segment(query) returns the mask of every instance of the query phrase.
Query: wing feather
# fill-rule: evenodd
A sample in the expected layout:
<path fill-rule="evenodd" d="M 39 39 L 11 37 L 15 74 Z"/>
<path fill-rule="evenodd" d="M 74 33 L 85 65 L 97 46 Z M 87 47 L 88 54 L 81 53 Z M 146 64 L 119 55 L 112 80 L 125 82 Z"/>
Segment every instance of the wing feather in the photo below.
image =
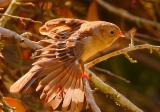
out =
<path fill-rule="evenodd" d="M 84 72 L 81 69 L 81 65 L 79 64 L 78 59 L 79 54 L 75 51 L 78 49 L 81 54 L 81 50 L 77 48 L 77 43 L 76 43 L 75 39 L 86 37 L 87 34 L 88 36 L 88 32 L 85 32 L 82 30 L 79 31 L 79 29 L 84 29 L 80 26 L 87 21 L 85 21 L 80 20 L 76 19 L 69 19 L 63 18 L 61 19 L 57 19 L 49 21 L 43 25 L 40 29 L 40 33 L 49 37 L 51 38 L 40 42 L 45 47 L 37 51 L 38 55 L 33 57 L 37 60 L 32 64 L 33 66 L 28 73 L 27 73 L 11 86 L 10 91 L 13 92 L 21 92 L 26 90 L 31 86 L 32 86 L 34 82 L 38 81 L 38 86 L 36 87 L 36 91 L 40 91 L 41 92 L 40 99 L 42 99 L 51 105 L 53 109 L 57 109 L 60 106 L 62 106 L 62 110 L 66 112 L 79 112 L 83 106 L 84 98 L 85 100 L 83 85 L 82 80 L 82 76 L 80 75 Z M 84 35 L 81 35 L 82 31 Z"/>
<path fill-rule="evenodd" d="M 70 89 L 69 87 L 64 97 L 64 100 L 62 106 L 62 111 L 67 111 L 68 108 L 71 102 L 73 93 L 74 92 L 75 84 L 77 80 L 77 76 L 75 75 L 73 75 L 74 79 L 73 77 L 72 83 L 70 87 Z"/>
<path fill-rule="evenodd" d="M 32 78 L 37 75 L 38 75 L 38 73 L 43 69 L 39 66 L 34 66 L 28 73 L 23 76 L 16 82 L 10 87 L 10 92 L 14 93 L 21 92 L 24 87 L 28 85 L 25 84 L 29 84 L 29 85 L 33 84 L 34 81 L 32 80 L 36 80 Z M 29 82 L 31 83 L 28 83 Z"/>
<path fill-rule="evenodd" d="M 53 91 L 58 89 L 63 90 L 67 83 L 67 81 L 68 83 L 71 76 L 70 73 L 72 72 L 72 68 L 71 70 L 68 70 L 68 74 L 66 70 L 66 73 L 64 73 L 65 76 L 59 81 L 57 81 L 59 82 L 54 85 L 56 86 L 50 86 L 53 87 L 49 89 L 53 92 L 48 92 L 51 94 L 47 94 L 47 98 L 48 96 L 47 100 L 46 98 L 47 102 L 50 102 L 54 97 L 56 93 L 56 92 Z M 63 74 L 62 73 L 62 75 L 63 75 Z"/>

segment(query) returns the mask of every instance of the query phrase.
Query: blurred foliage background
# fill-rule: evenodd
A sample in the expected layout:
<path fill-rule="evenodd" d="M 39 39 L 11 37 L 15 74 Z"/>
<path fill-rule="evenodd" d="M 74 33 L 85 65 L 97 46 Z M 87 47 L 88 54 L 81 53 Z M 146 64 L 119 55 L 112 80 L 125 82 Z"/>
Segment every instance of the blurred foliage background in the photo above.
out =
<path fill-rule="evenodd" d="M 138 63 L 131 63 L 123 56 L 118 56 L 98 64 L 97 67 L 105 69 L 110 71 L 129 80 L 130 82 L 129 84 L 122 81 L 116 79 L 100 72 L 97 72 L 98 76 L 104 81 L 108 83 L 113 87 L 123 94 L 128 98 L 135 104 L 146 112 L 160 112 L 160 58 L 156 53 L 151 54 L 146 50 L 141 50 L 130 55 L 134 58 L 138 60 Z M 63 17 L 73 18 L 77 18 L 89 20 L 102 20 L 115 23 L 125 32 L 134 27 L 137 29 L 136 38 L 137 42 L 148 43 L 158 45 L 160 45 L 160 30 L 147 24 L 143 25 L 137 20 L 132 22 L 130 19 L 123 17 L 123 12 L 119 15 L 104 7 L 99 1 L 103 1 L 101 0 L 20 0 L 21 4 L 15 9 L 13 15 L 24 17 L 33 18 L 31 19 L 44 22 L 51 19 Z M 24 106 L 25 110 L 20 110 L 19 112 L 25 111 L 32 112 L 45 112 L 49 111 L 47 106 L 42 106 L 42 102 L 40 101 L 37 93 L 35 93 L 24 95 L 16 95 L 10 94 L 8 90 L 10 85 L 29 70 L 33 61 L 30 57 L 32 55 L 33 51 L 27 48 L 21 48 L 13 39 L 8 42 L 2 42 L 1 40 L 0 48 L 2 48 L 0 54 L 0 92 L 3 96 L 12 99 L 8 102 L 14 101 L 13 97 L 15 97 L 21 101 L 19 107 Z M 160 24 L 160 0 L 104 0 L 108 4 L 116 8 L 122 8 L 130 14 L 156 22 Z M 32 35 L 26 37 L 32 40 L 37 41 L 43 38 L 39 33 L 38 30 L 41 25 L 17 19 L 12 19 L 4 26 L 20 34 L 31 31 Z M 125 111 L 118 106 L 112 101 L 100 92 L 96 91 L 94 95 L 99 106 L 103 112 L 123 112 Z M 11 1 L 12 0 L 0 0 L 0 14 L 4 13 Z M 27 2 L 32 2 L 32 5 L 22 5 Z M 115 43 L 121 45 L 119 46 L 124 46 L 124 43 Z M 128 42 L 125 42 L 125 45 L 128 45 Z M 117 9 L 117 13 L 121 10 Z"/>

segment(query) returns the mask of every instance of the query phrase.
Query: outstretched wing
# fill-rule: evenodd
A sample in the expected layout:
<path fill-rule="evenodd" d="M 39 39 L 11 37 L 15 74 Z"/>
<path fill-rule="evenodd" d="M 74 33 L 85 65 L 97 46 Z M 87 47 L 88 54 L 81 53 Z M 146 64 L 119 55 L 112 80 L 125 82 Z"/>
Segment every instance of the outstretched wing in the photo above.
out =
<path fill-rule="evenodd" d="M 48 51 L 48 53 L 44 51 L 41 56 L 33 65 L 33 66 L 30 71 L 21 78 L 11 86 L 10 91 L 13 92 L 25 92 L 35 81 L 39 81 L 39 83 L 36 89 L 36 91 L 41 91 L 41 95 L 40 98 L 51 105 L 53 109 L 55 109 L 62 104 L 62 110 L 66 111 L 69 110 L 71 111 L 69 112 L 73 112 L 73 110 L 78 110 L 75 112 L 79 112 L 83 106 L 84 98 L 84 90 L 82 82 L 82 75 L 83 71 L 78 61 L 75 60 L 75 58 L 68 58 L 67 60 L 63 61 L 57 57 L 53 55 L 53 58 L 51 55 L 46 56 L 43 54 L 47 54 L 53 51 Z"/>
<path fill-rule="evenodd" d="M 85 23 L 86 22 L 88 21 L 76 19 L 64 18 L 59 18 L 61 19 L 57 19 L 51 20 L 45 23 L 40 29 L 41 30 L 39 30 L 42 35 L 46 35 L 51 38 L 53 39 L 62 40 L 68 39 L 68 38 L 80 28 L 81 24 Z"/>
<path fill-rule="evenodd" d="M 82 75 L 83 71 L 81 65 L 77 59 L 75 52 L 76 45 L 75 41 L 65 41 L 70 38 L 68 37 L 78 36 L 82 36 L 77 33 L 78 34 L 75 34 L 80 27 L 81 24 L 85 22 L 80 20 L 74 19 L 66 19 L 62 18 L 64 19 L 58 19 L 49 21 L 45 25 L 40 28 L 40 32 L 44 35 L 46 35 L 51 38 L 45 41 L 49 45 L 37 51 L 41 54 L 33 57 L 38 59 L 37 60 L 33 65 L 33 66 L 28 73 L 27 73 L 11 86 L 10 91 L 15 93 L 16 92 L 24 92 L 31 86 L 36 82 L 39 81 L 39 83 L 36 89 L 36 91 L 41 91 L 41 96 L 39 97 L 51 105 L 53 109 L 59 108 L 60 104 L 61 104 L 63 112 L 64 111 L 74 112 L 73 111 L 79 112 L 83 106 L 84 98 L 84 90 L 82 80 Z"/>

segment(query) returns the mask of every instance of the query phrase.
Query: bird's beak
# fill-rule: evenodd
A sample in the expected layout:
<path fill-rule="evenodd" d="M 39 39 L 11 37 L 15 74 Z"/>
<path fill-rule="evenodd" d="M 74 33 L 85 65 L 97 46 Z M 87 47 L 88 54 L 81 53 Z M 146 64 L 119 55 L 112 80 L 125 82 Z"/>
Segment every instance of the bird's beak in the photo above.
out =
<path fill-rule="evenodd" d="M 127 37 L 121 32 L 119 32 L 118 35 L 118 37 Z"/>

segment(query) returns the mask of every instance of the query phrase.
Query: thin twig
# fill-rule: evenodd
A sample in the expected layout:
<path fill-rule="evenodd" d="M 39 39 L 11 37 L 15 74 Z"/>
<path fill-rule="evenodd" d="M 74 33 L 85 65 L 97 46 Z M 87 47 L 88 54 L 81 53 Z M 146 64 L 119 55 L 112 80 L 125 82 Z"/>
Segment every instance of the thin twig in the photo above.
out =
<path fill-rule="evenodd" d="M 107 84 L 105 83 L 99 78 L 91 71 L 88 69 L 87 68 L 87 73 L 88 71 L 89 75 L 90 80 L 94 83 L 96 88 L 98 88 L 101 92 L 105 94 L 115 102 L 116 104 L 117 105 L 121 107 L 125 110 L 133 112 L 143 112 L 143 110 L 142 110 L 138 107 L 135 105 L 124 96 L 113 88 Z"/>
<path fill-rule="evenodd" d="M 21 6 L 30 6 L 35 7 L 35 4 L 31 2 L 23 3 L 25 2 L 15 2 L 14 4 Z"/>
<path fill-rule="evenodd" d="M 5 28 L 0 27 L 0 40 L 13 39 L 14 39 L 19 42 L 22 46 L 32 48 L 30 49 L 36 50 L 42 48 L 42 46 L 41 46 L 35 42 L 32 41 L 26 38 L 24 38 L 24 37 L 20 35 L 15 32 L 12 31 Z"/>
<path fill-rule="evenodd" d="M 92 67 L 92 69 L 106 74 L 107 75 L 119 80 L 124 81 L 126 83 L 130 83 L 130 81 L 120 76 L 113 73 L 108 70 L 103 69 L 98 67 Z"/>
<path fill-rule="evenodd" d="M 0 13 L 1 16 L 5 16 L 16 19 L 24 21 L 22 20 L 27 21 L 34 23 L 41 24 L 43 23 L 41 21 L 37 21 L 30 18 L 21 17 L 7 14 L 4 14 Z"/>
<path fill-rule="evenodd" d="M 131 21 L 142 24 L 142 25 L 146 26 L 146 24 L 150 26 L 155 28 L 160 29 L 160 23 L 153 21 L 143 18 L 130 14 L 129 12 L 121 8 L 116 7 L 103 0 L 96 0 L 98 4 L 99 4 L 106 9 L 111 12 L 119 16 Z"/>
<path fill-rule="evenodd" d="M 19 2 L 24 1 L 22 0 L 12 0 L 4 14 L 8 14 L 12 15 L 15 10 L 15 9 L 19 6 L 14 3 Z M 0 20 L 0 25 L 1 27 L 5 27 L 6 25 L 10 19 L 10 17 L 2 16 Z"/>
<path fill-rule="evenodd" d="M 92 93 L 92 91 L 87 78 L 83 78 L 83 81 L 86 98 L 88 104 L 89 103 L 90 106 L 92 110 L 92 112 L 101 112 L 101 111 L 97 105 L 94 99 L 94 97 Z"/>
<path fill-rule="evenodd" d="M 157 50 L 157 51 L 160 50 L 160 46 L 151 45 L 147 44 L 143 44 L 141 45 L 136 45 L 133 47 L 127 47 L 123 49 L 112 52 L 101 57 L 97 58 L 86 64 L 85 63 L 85 67 L 89 68 L 100 62 L 108 59 L 112 57 L 120 55 L 126 53 L 130 51 L 133 51 L 143 49 L 150 49 L 152 52 L 152 49 Z"/>
<path fill-rule="evenodd" d="M 157 37 L 152 37 L 146 34 L 140 33 L 137 32 L 135 35 L 136 36 L 143 39 L 156 42 L 160 43 L 160 39 L 156 38 Z"/>
<path fill-rule="evenodd" d="M 129 57 L 131 56 L 126 52 L 125 54 L 124 52 L 124 56 L 132 63 L 137 63 L 138 61 L 137 60 L 132 58 L 133 57 Z"/>

